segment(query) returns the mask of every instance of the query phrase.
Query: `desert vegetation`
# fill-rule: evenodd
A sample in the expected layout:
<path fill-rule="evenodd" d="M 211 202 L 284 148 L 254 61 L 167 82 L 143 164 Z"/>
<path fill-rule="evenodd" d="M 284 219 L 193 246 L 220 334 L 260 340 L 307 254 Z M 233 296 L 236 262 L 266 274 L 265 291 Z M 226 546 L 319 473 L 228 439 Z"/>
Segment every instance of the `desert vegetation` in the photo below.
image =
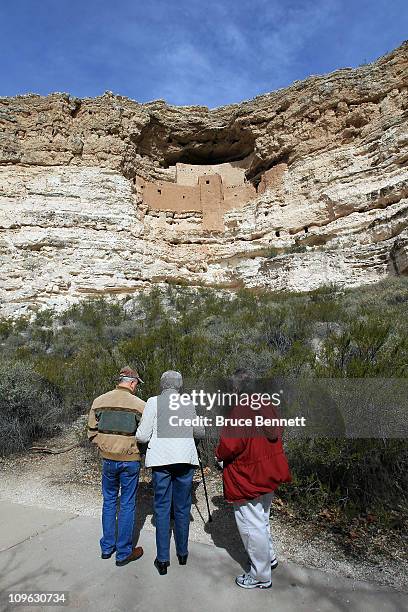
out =
<path fill-rule="evenodd" d="M 138 368 L 146 383 L 139 389 L 142 399 L 156 393 L 161 372 L 169 368 L 180 370 L 186 379 L 198 381 L 230 376 L 236 368 L 250 368 L 258 378 L 278 376 L 332 378 L 408 377 L 408 340 L 406 332 L 408 309 L 408 281 L 402 277 L 374 285 L 351 290 L 340 290 L 333 286 L 302 294 L 281 294 L 241 291 L 234 294 L 226 291 L 170 285 L 153 289 L 134 298 L 112 301 L 102 299 L 86 300 L 59 313 L 43 310 L 32 316 L 0 320 L 0 454 L 5 455 L 26 450 L 35 439 L 56 432 L 61 425 L 86 412 L 93 398 L 113 387 L 119 367 L 126 363 Z M 283 501 L 305 518 L 323 512 L 341 513 L 344 517 L 375 516 L 385 523 L 407 515 L 407 485 L 408 445 L 405 440 L 332 438 L 318 437 L 285 440 L 295 481 L 281 490 Z M 211 468 L 214 440 L 208 438 L 202 450 L 203 457 Z"/>

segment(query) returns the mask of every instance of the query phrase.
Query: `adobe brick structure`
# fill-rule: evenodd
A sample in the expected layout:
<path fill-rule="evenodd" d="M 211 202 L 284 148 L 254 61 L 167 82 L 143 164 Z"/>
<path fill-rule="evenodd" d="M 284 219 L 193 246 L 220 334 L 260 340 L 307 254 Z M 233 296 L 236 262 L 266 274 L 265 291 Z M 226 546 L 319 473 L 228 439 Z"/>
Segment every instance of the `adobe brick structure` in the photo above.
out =
<path fill-rule="evenodd" d="M 179 184 L 192 186 L 197 184 L 199 177 L 217 174 L 221 176 L 223 184 L 228 187 L 241 186 L 246 182 L 245 173 L 249 167 L 253 156 L 249 156 L 241 161 L 207 165 L 195 165 L 180 163 L 176 163 L 176 182 Z"/>
<path fill-rule="evenodd" d="M 258 185 L 257 193 L 264 193 L 268 189 L 272 187 L 282 185 L 283 181 L 283 176 L 287 168 L 287 163 L 281 163 L 274 166 L 262 174 L 261 179 Z"/>
<path fill-rule="evenodd" d="M 242 161 L 208 165 L 193 165 L 181 163 L 176 163 L 176 182 L 160 181 L 150 182 L 136 176 L 136 190 L 142 196 L 143 200 L 151 209 L 163 211 L 181 212 L 198 212 L 202 213 L 203 230 L 224 231 L 224 214 L 229 210 L 242 207 L 256 196 L 281 181 L 287 164 L 281 164 L 269 170 L 262 175 L 258 190 L 245 177 L 245 172 L 249 164 L 249 157 Z"/>

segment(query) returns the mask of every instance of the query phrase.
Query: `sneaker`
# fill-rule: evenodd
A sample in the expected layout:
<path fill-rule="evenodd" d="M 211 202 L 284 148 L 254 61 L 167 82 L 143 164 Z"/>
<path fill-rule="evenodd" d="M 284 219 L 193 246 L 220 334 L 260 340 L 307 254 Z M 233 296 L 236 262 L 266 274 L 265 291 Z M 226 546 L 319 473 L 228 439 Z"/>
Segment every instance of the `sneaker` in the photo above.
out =
<path fill-rule="evenodd" d="M 271 562 L 271 569 L 272 571 L 277 568 L 278 564 L 278 561 L 275 557 Z"/>
<path fill-rule="evenodd" d="M 264 582 L 259 581 L 255 579 L 249 574 L 244 574 L 236 577 L 235 581 L 237 585 L 243 588 L 250 589 L 256 588 L 265 589 L 272 587 L 272 581 Z"/>

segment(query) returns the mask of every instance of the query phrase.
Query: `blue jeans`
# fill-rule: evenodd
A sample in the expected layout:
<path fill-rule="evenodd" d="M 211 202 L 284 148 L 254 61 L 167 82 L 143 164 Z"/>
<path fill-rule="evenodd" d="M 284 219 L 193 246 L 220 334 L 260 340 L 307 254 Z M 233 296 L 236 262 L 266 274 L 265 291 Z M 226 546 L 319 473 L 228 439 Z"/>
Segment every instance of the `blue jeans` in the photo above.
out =
<path fill-rule="evenodd" d="M 103 554 L 110 554 L 116 549 L 116 560 L 121 561 L 130 555 L 133 549 L 133 535 L 136 501 L 136 492 L 139 479 L 140 461 L 118 461 L 103 459 L 102 482 L 103 503 L 102 518 L 103 536 L 100 541 L 101 550 Z M 120 489 L 120 508 L 117 517 L 117 502 Z M 117 536 L 116 533 L 116 516 L 117 518 Z"/>
<path fill-rule="evenodd" d="M 175 464 L 173 465 L 161 466 L 152 468 L 152 479 L 154 490 L 154 504 L 156 531 L 157 560 L 162 561 L 170 561 L 170 516 L 172 503 L 174 512 L 175 540 L 177 555 L 188 555 L 188 541 L 190 518 L 192 483 L 194 471 L 194 467 L 189 464 Z"/>

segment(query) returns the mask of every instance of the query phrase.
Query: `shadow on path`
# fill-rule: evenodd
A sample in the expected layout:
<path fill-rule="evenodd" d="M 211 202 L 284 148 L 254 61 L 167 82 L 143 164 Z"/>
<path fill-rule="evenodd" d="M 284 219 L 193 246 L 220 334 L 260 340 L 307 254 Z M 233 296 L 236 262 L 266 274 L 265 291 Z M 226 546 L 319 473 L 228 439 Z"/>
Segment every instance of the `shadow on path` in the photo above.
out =
<path fill-rule="evenodd" d="M 206 522 L 204 528 L 205 532 L 209 534 L 215 546 L 225 550 L 231 558 L 239 564 L 245 572 L 248 570 L 248 558 L 239 535 L 232 509 L 225 501 L 223 496 L 219 495 L 211 498 L 214 508 L 212 512 L 212 522 Z"/>
<path fill-rule="evenodd" d="M 135 518 L 133 534 L 133 545 L 136 546 L 139 540 L 141 531 L 148 520 L 152 526 L 155 526 L 154 511 L 154 493 L 151 481 L 149 482 L 139 482 L 135 513 Z M 197 503 L 196 490 L 200 483 L 201 482 L 193 482 L 192 499 L 192 503 L 198 510 Z M 173 520 L 171 520 L 170 525 L 171 534 L 174 536 L 174 529 Z M 194 521 L 194 517 L 190 513 L 190 522 Z M 171 519 L 173 519 L 173 511 L 171 514 Z"/>
<path fill-rule="evenodd" d="M 139 540 L 141 532 L 146 522 L 150 519 L 151 524 L 154 524 L 153 519 L 153 490 L 151 482 L 139 482 L 136 499 L 135 516 L 133 535 L 133 543 L 135 547 Z"/>
<path fill-rule="evenodd" d="M 201 485 L 201 481 L 193 481 L 192 504 L 204 525 L 204 531 L 209 534 L 214 545 L 220 549 L 224 549 L 231 558 L 247 572 L 248 566 L 248 559 L 237 529 L 232 509 L 225 501 L 222 495 L 212 496 L 211 501 L 214 507 L 212 511 L 212 522 L 208 522 L 207 511 L 202 499 L 197 496 L 197 488 Z M 154 494 L 151 482 L 140 482 L 137 494 L 136 513 L 133 536 L 133 545 L 137 545 L 142 530 L 148 521 L 153 526 L 155 525 L 153 504 Z M 171 537 L 174 537 L 174 525 L 172 519 L 170 525 Z M 190 522 L 194 521 L 194 517 L 190 513 Z"/>

